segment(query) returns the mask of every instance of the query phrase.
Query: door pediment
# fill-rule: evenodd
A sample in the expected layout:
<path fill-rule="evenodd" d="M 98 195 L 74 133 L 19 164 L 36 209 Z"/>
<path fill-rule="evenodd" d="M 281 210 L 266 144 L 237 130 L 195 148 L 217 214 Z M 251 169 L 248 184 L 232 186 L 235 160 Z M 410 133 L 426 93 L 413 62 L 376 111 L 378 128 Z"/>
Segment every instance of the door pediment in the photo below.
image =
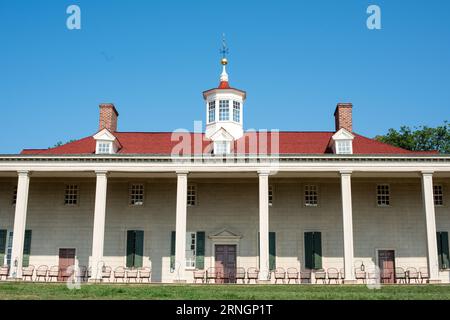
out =
<path fill-rule="evenodd" d="M 209 235 L 208 237 L 213 240 L 230 240 L 234 239 L 237 240 L 242 238 L 242 235 L 239 233 L 232 231 L 231 230 L 227 228 L 223 228 L 223 229 L 217 231 L 210 234 Z"/>

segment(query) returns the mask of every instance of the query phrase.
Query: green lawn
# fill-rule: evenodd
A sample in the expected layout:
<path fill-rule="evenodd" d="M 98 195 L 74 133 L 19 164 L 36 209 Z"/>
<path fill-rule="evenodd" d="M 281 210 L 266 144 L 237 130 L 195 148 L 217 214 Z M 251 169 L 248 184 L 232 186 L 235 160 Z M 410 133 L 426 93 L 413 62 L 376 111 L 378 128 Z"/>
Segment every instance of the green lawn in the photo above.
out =
<path fill-rule="evenodd" d="M 291 300 L 302 299 L 446 299 L 450 299 L 450 286 L 444 285 L 405 285 L 401 286 L 393 285 L 383 286 L 380 290 L 370 289 L 363 285 L 348 286 L 338 285 L 228 285 L 162 285 L 158 284 L 142 285 L 134 285 L 120 284 L 116 285 L 104 284 L 100 285 L 82 284 L 80 290 L 69 290 L 65 284 L 13 283 L 0 283 L 0 299 L 186 299 L 190 300 L 203 299 L 225 299 L 243 299 L 247 300 L 258 299 L 268 300 L 277 299 L 287 299 Z"/>

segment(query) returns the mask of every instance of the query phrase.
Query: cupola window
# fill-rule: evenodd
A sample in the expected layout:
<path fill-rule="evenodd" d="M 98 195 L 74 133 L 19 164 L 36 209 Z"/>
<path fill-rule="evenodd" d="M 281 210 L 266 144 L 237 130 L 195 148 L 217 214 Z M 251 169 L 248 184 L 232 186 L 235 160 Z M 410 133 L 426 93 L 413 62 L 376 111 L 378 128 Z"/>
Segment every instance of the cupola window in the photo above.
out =
<path fill-rule="evenodd" d="M 208 104 L 208 122 L 210 123 L 215 121 L 215 101 L 210 101 Z"/>
<path fill-rule="evenodd" d="M 241 108 L 240 102 L 236 101 L 233 101 L 233 121 L 236 122 L 240 122 L 240 106 Z"/>
<path fill-rule="evenodd" d="M 229 101 L 227 100 L 220 100 L 219 103 L 219 121 L 228 121 L 229 119 Z"/>

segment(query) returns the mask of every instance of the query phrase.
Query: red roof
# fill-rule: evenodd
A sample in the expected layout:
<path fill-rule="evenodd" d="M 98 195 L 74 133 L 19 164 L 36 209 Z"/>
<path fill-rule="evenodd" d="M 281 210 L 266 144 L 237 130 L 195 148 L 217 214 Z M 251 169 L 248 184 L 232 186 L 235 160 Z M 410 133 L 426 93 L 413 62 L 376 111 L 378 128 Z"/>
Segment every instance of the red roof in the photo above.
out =
<path fill-rule="evenodd" d="M 266 139 L 263 132 L 253 133 L 246 133 L 242 138 L 235 142 L 234 147 L 238 154 L 268 154 L 272 153 L 271 140 L 279 140 L 279 154 L 331 154 L 330 141 L 334 132 L 278 132 L 279 138 L 268 133 Z M 114 132 L 122 147 L 117 153 L 122 154 L 138 154 L 171 155 L 172 151 L 181 149 L 180 141 L 185 142 L 183 154 L 190 154 L 209 153 L 211 149 L 211 141 L 206 139 L 203 133 L 180 133 L 172 137 L 172 132 Z M 355 137 L 353 141 L 353 154 L 375 155 L 377 154 L 390 155 L 436 153 L 438 152 L 420 152 L 407 150 L 364 137 L 354 133 Z M 62 155 L 95 154 L 95 140 L 90 136 L 55 148 L 43 149 L 24 149 L 20 154 L 37 155 Z M 258 141 L 256 150 L 254 141 Z M 268 151 L 264 151 L 266 143 Z M 272 152 L 277 153 L 276 148 Z"/>

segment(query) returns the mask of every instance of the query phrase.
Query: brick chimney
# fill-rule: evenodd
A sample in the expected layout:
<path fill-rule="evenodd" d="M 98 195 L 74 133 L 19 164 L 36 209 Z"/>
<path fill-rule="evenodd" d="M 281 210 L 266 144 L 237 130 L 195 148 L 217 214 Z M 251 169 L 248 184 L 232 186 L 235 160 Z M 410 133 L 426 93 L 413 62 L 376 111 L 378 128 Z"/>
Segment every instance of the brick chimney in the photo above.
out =
<path fill-rule="evenodd" d="M 334 113 L 335 119 L 335 128 L 336 132 L 340 130 L 342 128 L 344 128 L 350 132 L 352 132 L 352 103 L 338 103 L 336 109 Z"/>
<path fill-rule="evenodd" d="M 104 103 L 99 105 L 100 110 L 99 131 L 100 131 L 105 128 L 109 130 L 111 132 L 113 132 L 117 131 L 117 125 L 118 115 L 119 115 L 113 103 Z"/>

